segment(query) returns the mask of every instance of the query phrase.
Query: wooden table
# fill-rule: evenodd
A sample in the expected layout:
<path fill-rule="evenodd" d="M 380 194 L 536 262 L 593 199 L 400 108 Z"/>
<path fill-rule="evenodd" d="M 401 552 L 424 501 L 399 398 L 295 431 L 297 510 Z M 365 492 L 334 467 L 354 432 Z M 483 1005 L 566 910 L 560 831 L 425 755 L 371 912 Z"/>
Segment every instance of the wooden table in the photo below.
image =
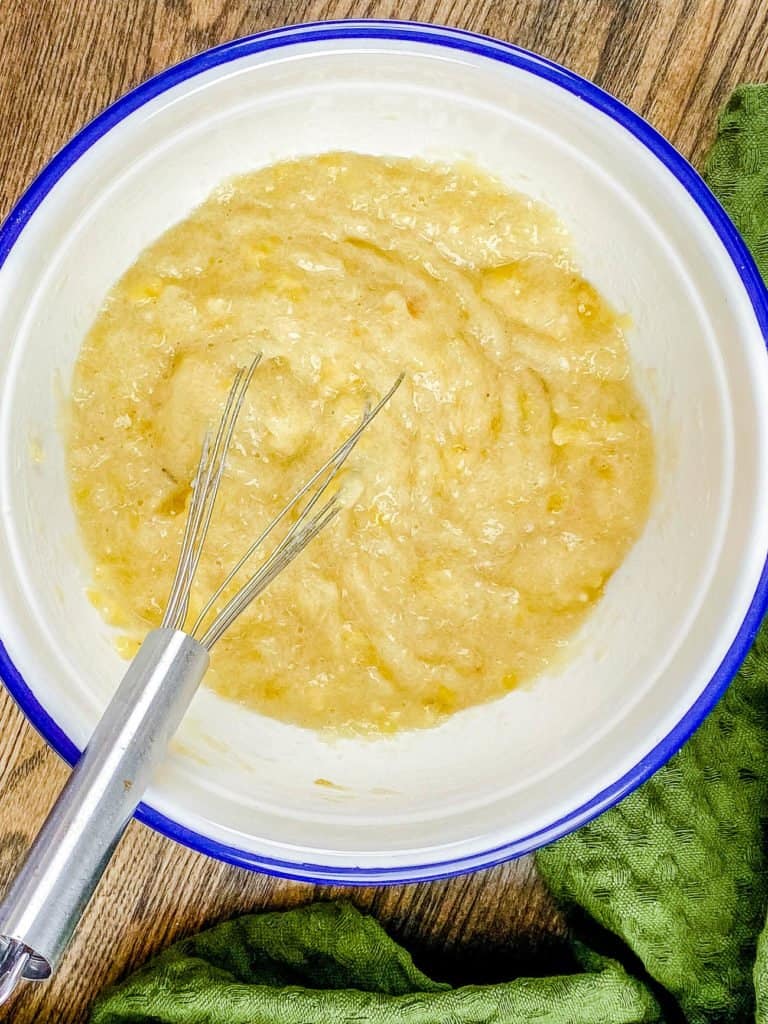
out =
<path fill-rule="evenodd" d="M 712 137 L 716 112 L 735 84 L 768 76 L 768 5 L 758 0 L 519 0 L 512 2 L 457 0 L 313 0 L 264 3 L 224 0 L 3 0 L 0 12 L 0 214 L 4 217 L 16 197 L 52 154 L 85 122 L 132 86 L 170 64 L 222 41 L 286 23 L 348 17 L 396 17 L 455 25 L 512 41 L 563 63 L 600 84 L 648 118 L 688 157 L 699 165 Z M 27 985 L 0 1015 L 16 1024 L 83 1022 L 94 994 L 174 939 L 234 914 L 344 895 L 378 917 L 413 950 L 420 965 L 441 979 L 485 981 L 551 971 L 564 957 L 564 924 L 526 859 L 471 876 L 428 884 L 348 890 L 285 882 L 226 866 L 179 847 L 134 822 L 127 832 L 59 972 L 47 985 Z M 3 889 L 66 777 L 67 769 L 36 735 L 3 689 L 0 693 L 0 885 Z"/>

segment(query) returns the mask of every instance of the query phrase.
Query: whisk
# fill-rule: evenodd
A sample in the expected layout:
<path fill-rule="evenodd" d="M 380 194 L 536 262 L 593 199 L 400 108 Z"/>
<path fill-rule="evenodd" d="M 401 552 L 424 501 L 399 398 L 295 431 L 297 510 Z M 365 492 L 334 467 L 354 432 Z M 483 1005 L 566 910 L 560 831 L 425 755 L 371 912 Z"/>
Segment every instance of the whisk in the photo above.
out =
<path fill-rule="evenodd" d="M 403 380 L 402 373 L 376 405 L 366 405 L 359 425 L 293 496 L 255 540 L 211 596 L 188 630 L 190 593 L 204 547 L 235 426 L 249 386 L 262 355 L 236 373 L 217 428 L 206 434 L 194 480 L 176 571 L 161 626 L 146 637 L 94 731 L 86 749 L 40 831 L 0 907 L 0 1005 L 7 1000 L 22 978 L 36 980 L 47 978 L 56 967 L 117 844 L 208 667 L 211 649 L 244 610 L 343 509 L 343 494 L 330 488 L 366 428 L 391 398 Z M 279 526 L 295 514 L 283 538 L 218 611 L 216 605 Z"/>

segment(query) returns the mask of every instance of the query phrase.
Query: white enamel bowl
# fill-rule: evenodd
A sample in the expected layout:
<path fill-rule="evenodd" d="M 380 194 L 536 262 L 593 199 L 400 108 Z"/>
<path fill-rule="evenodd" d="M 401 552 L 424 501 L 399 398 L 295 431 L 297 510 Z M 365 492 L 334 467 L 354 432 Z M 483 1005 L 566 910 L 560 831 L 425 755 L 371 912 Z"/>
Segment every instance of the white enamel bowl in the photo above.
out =
<path fill-rule="evenodd" d="M 484 866 L 526 851 L 572 829 L 622 797 L 673 753 L 721 695 L 757 628 L 766 599 L 768 412 L 765 290 L 732 226 L 696 174 L 649 126 L 600 90 L 570 73 L 509 45 L 451 30 L 391 22 L 347 22 L 295 27 L 235 42 L 192 59 L 143 85 L 97 118 L 56 157 L 24 196 L 0 234 L 1 424 L 0 638 L 4 681 L 39 730 L 70 761 L 82 747 L 123 670 L 108 629 L 85 597 L 88 570 L 68 498 L 60 425 L 61 408 L 80 343 L 107 290 L 147 243 L 186 214 L 224 178 L 287 157 L 336 149 L 452 160 L 467 157 L 554 207 L 572 233 L 577 257 L 586 275 L 634 322 L 628 335 L 640 387 L 651 411 L 658 440 L 658 493 L 647 528 L 578 638 L 567 668 L 497 702 L 459 714 L 438 728 L 375 741 L 331 740 L 250 713 L 204 690 L 198 695 L 139 817 L 178 841 L 232 862 L 299 878 L 363 883 L 435 877 Z M 335 781 L 338 789 L 317 786 L 318 777 Z"/>

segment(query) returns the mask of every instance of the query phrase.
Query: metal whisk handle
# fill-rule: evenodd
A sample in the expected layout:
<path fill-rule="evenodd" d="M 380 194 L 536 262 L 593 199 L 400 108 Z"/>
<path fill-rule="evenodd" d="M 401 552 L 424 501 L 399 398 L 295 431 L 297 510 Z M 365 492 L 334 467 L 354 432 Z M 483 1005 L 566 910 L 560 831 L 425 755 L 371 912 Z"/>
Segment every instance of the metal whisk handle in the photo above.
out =
<path fill-rule="evenodd" d="M 142 796 L 209 664 L 209 651 L 189 635 L 177 629 L 159 629 L 148 634 L 94 732 L 85 751 L 39 833 L 0 908 L 0 1004 L 4 1001 L 21 978 L 46 979 L 57 965 L 119 839 Z"/>

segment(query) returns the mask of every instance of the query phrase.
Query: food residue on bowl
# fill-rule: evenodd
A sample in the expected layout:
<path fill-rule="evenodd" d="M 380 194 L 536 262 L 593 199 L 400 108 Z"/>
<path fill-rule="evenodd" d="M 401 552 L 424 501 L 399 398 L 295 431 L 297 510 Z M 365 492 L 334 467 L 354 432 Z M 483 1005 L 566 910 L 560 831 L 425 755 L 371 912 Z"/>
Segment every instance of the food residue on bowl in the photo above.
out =
<path fill-rule="evenodd" d="M 653 486 L 654 444 L 646 411 L 635 389 L 620 317 L 574 267 L 564 230 L 553 211 L 469 166 L 336 153 L 280 163 L 229 182 L 146 250 L 113 288 L 79 355 L 73 383 L 68 463 L 76 511 L 94 568 L 94 602 L 120 630 L 125 651 L 159 621 L 169 592 L 203 432 L 216 419 L 236 368 L 265 353 L 243 409 L 191 602 L 192 616 L 283 503 L 357 424 L 366 399 L 381 392 L 405 368 L 405 383 L 352 456 L 361 491 L 348 510 L 306 550 L 216 646 L 206 683 L 226 697 L 296 725 L 376 733 L 432 725 L 454 712 L 501 696 L 545 670 L 562 652 L 643 529 Z"/>

